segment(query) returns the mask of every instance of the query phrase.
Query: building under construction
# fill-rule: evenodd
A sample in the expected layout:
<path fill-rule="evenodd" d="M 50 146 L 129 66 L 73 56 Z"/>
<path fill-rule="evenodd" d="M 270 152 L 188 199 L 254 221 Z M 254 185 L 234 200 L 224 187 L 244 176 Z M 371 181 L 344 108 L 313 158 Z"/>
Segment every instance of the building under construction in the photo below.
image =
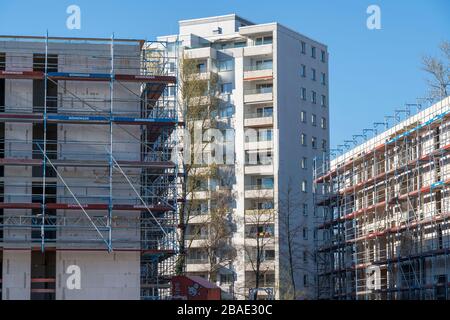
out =
<path fill-rule="evenodd" d="M 391 128 L 331 161 L 317 159 L 315 170 L 315 192 L 318 224 L 317 269 L 318 299 L 449 299 L 450 280 L 450 97 L 437 103 L 411 117 L 408 108 L 404 110 L 409 116 Z M 394 118 L 398 118 L 401 109 Z"/>
<path fill-rule="evenodd" d="M 0 285 L 2 299 L 163 299 L 170 294 L 170 283 L 176 252 L 177 163 L 175 157 L 177 116 L 176 99 L 167 97 L 170 91 L 175 93 L 177 57 L 169 55 L 168 43 L 160 42 L 147 43 L 143 40 L 0 36 Z M 75 275 L 79 274 L 80 287 L 67 285 L 70 275 Z"/>

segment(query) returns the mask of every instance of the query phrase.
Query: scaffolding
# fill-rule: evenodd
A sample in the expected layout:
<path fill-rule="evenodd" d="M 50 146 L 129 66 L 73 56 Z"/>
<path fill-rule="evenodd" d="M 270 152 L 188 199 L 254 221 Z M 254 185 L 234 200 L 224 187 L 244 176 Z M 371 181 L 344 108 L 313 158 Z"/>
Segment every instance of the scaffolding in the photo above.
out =
<path fill-rule="evenodd" d="M 319 299 L 377 299 L 384 300 L 415 299 L 449 299 L 450 275 L 450 155 L 450 99 L 446 98 L 440 102 L 399 123 L 392 128 L 333 160 L 317 158 L 314 173 L 314 193 L 317 211 L 317 290 Z"/>
<path fill-rule="evenodd" d="M 0 37 L 0 78 L 5 86 L 22 85 L 32 79 L 32 96 L 15 90 L 0 108 L 1 137 L 0 142 L 0 249 L 26 248 L 43 252 L 65 250 L 127 251 L 140 253 L 141 299 L 164 299 L 170 295 L 170 279 L 173 274 L 177 245 L 176 239 L 177 211 L 177 139 L 175 131 L 178 124 L 177 107 L 177 50 L 168 50 L 177 43 L 116 39 L 87 39 L 46 37 Z M 49 293 L 52 289 L 36 289 Z"/>

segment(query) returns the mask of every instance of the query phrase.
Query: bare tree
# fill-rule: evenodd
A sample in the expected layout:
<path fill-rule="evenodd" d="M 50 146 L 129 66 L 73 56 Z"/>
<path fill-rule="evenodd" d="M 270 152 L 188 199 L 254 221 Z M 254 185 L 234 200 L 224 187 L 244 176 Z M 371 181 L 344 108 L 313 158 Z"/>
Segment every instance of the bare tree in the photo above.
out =
<path fill-rule="evenodd" d="M 212 74 L 208 77 L 204 77 L 198 68 L 198 61 L 183 55 L 180 65 L 179 81 L 179 85 L 181 93 L 180 104 L 182 108 L 182 112 L 181 116 L 185 129 L 181 139 L 183 140 L 181 171 L 182 179 L 180 196 L 181 200 L 178 219 L 179 223 L 178 229 L 179 255 L 176 263 L 175 272 L 178 276 L 184 274 L 186 261 L 186 229 L 191 217 L 191 213 L 195 210 L 197 204 L 196 193 L 204 190 L 204 185 L 213 173 L 215 168 L 209 168 L 202 162 L 199 163 L 198 158 L 200 154 L 200 159 L 209 144 L 205 143 L 197 144 L 191 141 L 196 129 L 202 133 L 207 129 L 214 127 L 214 121 L 218 106 L 217 91 L 217 77 Z"/>
<path fill-rule="evenodd" d="M 291 179 L 289 179 L 286 188 L 280 193 L 280 197 L 278 213 L 280 232 L 279 240 L 280 244 L 280 260 L 286 261 L 287 268 L 280 269 L 280 277 L 282 285 L 282 290 L 280 290 L 280 298 L 290 300 L 299 299 L 297 298 L 305 297 L 306 293 L 304 290 L 300 290 L 297 281 L 299 273 L 302 272 L 309 274 L 313 274 L 315 255 L 313 249 L 302 242 L 302 233 L 304 228 L 308 226 L 308 218 L 301 212 L 305 210 L 309 211 L 309 208 L 304 208 L 299 189 L 293 188 Z M 310 212 L 305 213 L 310 214 Z"/>
<path fill-rule="evenodd" d="M 231 213 L 232 197 L 232 189 L 223 187 L 224 184 L 231 187 L 230 176 L 226 173 L 228 166 L 223 164 L 222 159 L 215 159 L 215 147 L 224 148 L 222 141 L 216 141 L 215 133 L 209 134 L 211 130 L 220 133 L 220 124 L 217 120 L 218 109 L 220 101 L 218 86 L 218 79 L 216 74 L 199 69 L 199 61 L 185 56 L 182 61 L 181 68 L 180 82 L 185 130 L 183 137 L 183 156 L 182 173 L 184 182 L 181 188 L 181 202 L 179 212 L 179 242 L 180 254 L 177 261 L 176 270 L 177 275 L 184 274 L 187 254 L 195 240 L 201 240 L 201 251 L 206 254 L 209 266 L 208 276 L 210 281 L 215 282 L 219 271 L 223 268 L 232 264 L 236 255 L 235 251 L 231 245 L 231 238 L 233 231 L 233 221 Z M 199 206 L 207 204 L 207 212 L 203 212 L 201 219 L 194 222 L 193 217 L 198 217 Z M 214 181 L 222 181 L 222 186 L 216 189 L 211 189 L 210 184 Z M 197 197 L 201 190 L 207 195 L 206 199 Z M 193 141 L 194 137 L 200 133 L 201 141 Z M 188 238 L 186 232 L 189 226 L 190 233 Z"/>
<path fill-rule="evenodd" d="M 448 96 L 449 95 L 450 75 L 450 41 L 443 41 L 440 45 L 441 57 L 425 56 L 422 59 L 422 69 L 431 77 L 427 80 L 429 89 L 428 97 L 433 101 L 438 101 Z"/>
<path fill-rule="evenodd" d="M 208 277 L 211 282 L 215 282 L 218 274 L 222 268 L 229 267 L 234 261 L 236 257 L 236 249 L 231 245 L 231 240 L 234 229 L 234 222 L 230 206 L 232 202 L 232 190 L 228 187 L 232 184 L 222 182 L 217 189 L 211 192 L 211 204 L 207 221 L 205 223 L 208 228 L 208 235 L 203 244 L 208 257 L 209 267 Z M 231 178 L 225 172 L 218 171 L 217 179 L 224 181 L 224 177 Z"/>
<path fill-rule="evenodd" d="M 269 272 L 270 268 L 264 265 L 266 261 L 266 250 L 270 248 L 273 249 L 274 241 L 274 226 L 275 210 L 273 207 L 273 200 L 272 205 L 267 207 L 259 205 L 258 207 L 252 210 L 246 210 L 245 217 L 245 236 L 244 240 L 245 264 L 249 263 L 251 267 L 254 278 L 246 281 L 246 288 L 254 286 L 254 295 L 249 299 L 257 300 L 258 296 L 258 290 L 261 286 L 261 278 Z M 268 191 L 264 190 L 260 190 L 261 196 L 254 201 L 259 204 L 269 203 L 268 198 L 263 195 Z"/>

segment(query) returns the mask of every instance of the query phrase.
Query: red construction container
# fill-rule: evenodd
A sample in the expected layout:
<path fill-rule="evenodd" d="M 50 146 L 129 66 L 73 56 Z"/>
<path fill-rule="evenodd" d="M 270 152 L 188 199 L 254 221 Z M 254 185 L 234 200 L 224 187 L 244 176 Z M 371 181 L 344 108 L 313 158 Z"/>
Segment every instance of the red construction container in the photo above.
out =
<path fill-rule="evenodd" d="M 195 276 L 174 276 L 172 279 L 172 295 L 174 299 L 189 300 L 221 300 L 221 289 L 214 284 L 201 277 Z"/>

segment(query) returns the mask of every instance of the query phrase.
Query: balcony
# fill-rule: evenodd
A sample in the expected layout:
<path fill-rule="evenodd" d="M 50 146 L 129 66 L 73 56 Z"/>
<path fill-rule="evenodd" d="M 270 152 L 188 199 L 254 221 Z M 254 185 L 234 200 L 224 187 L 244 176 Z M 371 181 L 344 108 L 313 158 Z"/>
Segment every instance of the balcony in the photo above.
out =
<path fill-rule="evenodd" d="M 245 166 L 245 174 L 264 175 L 272 175 L 273 173 L 273 165 L 271 159 L 270 161 L 260 162 L 254 163 L 256 164 L 250 163 L 246 163 Z"/>
<path fill-rule="evenodd" d="M 273 113 L 268 113 L 266 114 L 259 112 L 255 113 L 246 113 L 244 116 L 244 126 L 249 127 L 258 127 L 273 126 Z"/>
<path fill-rule="evenodd" d="M 274 192 L 273 185 L 263 185 L 258 184 L 254 185 L 246 185 L 245 188 L 245 197 L 248 198 L 273 198 L 274 194 Z"/>
<path fill-rule="evenodd" d="M 246 210 L 245 211 L 245 224 L 265 223 L 273 223 L 275 219 L 275 209 L 248 209 Z"/>
<path fill-rule="evenodd" d="M 275 264 L 274 260 L 263 260 L 265 261 L 261 261 L 260 268 L 260 270 L 264 270 L 264 272 L 271 271 L 275 271 Z M 253 266 L 251 261 L 246 261 L 245 268 L 246 271 L 253 271 L 255 267 L 255 262 L 253 262 Z M 254 259 L 253 261 L 255 261 Z"/>
<path fill-rule="evenodd" d="M 260 64 L 254 65 L 244 67 L 244 81 L 250 81 L 259 80 L 272 79 L 273 77 L 273 70 L 272 63 L 264 63 Z"/>
<path fill-rule="evenodd" d="M 191 59 L 216 59 L 217 57 L 217 53 L 216 49 L 209 47 L 201 47 L 203 48 L 198 48 L 186 50 L 186 58 Z"/>
<path fill-rule="evenodd" d="M 244 146 L 245 150 L 263 150 L 272 149 L 273 147 L 273 143 L 271 139 L 259 139 L 261 140 L 254 141 L 250 141 L 246 142 Z"/>
<path fill-rule="evenodd" d="M 188 78 L 189 81 L 208 81 L 212 79 L 216 76 L 216 74 L 210 71 L 202 71 L 200 72 L 191 74 Z"/>
<path fill-rule="evenodd" d="M 248 89 L 244 90 L 244 103 L 253 103 L 268 102 L 272 102 L 273 100 L 273 88 L 271 87 L 256 87 L 258 88 Z"/>
<path fill-rule="evenodd" d="M 210 268 L 210 266 L 207 258 L 199 259 L 201 258 L 188 258 L 190 257 L 186 258 L 186 271 L 189 272 L 199 272 L 208 271 Z"/>
<path fill-rule="evenodd" d="M 249 46 L 244 48 L 244 56 L 247 57 L 251 57 L 265 55 L 271 55 L 273 52 L 273 45 L 271 44 L 263 44 L 265 45 L 261 45 Z"/>

